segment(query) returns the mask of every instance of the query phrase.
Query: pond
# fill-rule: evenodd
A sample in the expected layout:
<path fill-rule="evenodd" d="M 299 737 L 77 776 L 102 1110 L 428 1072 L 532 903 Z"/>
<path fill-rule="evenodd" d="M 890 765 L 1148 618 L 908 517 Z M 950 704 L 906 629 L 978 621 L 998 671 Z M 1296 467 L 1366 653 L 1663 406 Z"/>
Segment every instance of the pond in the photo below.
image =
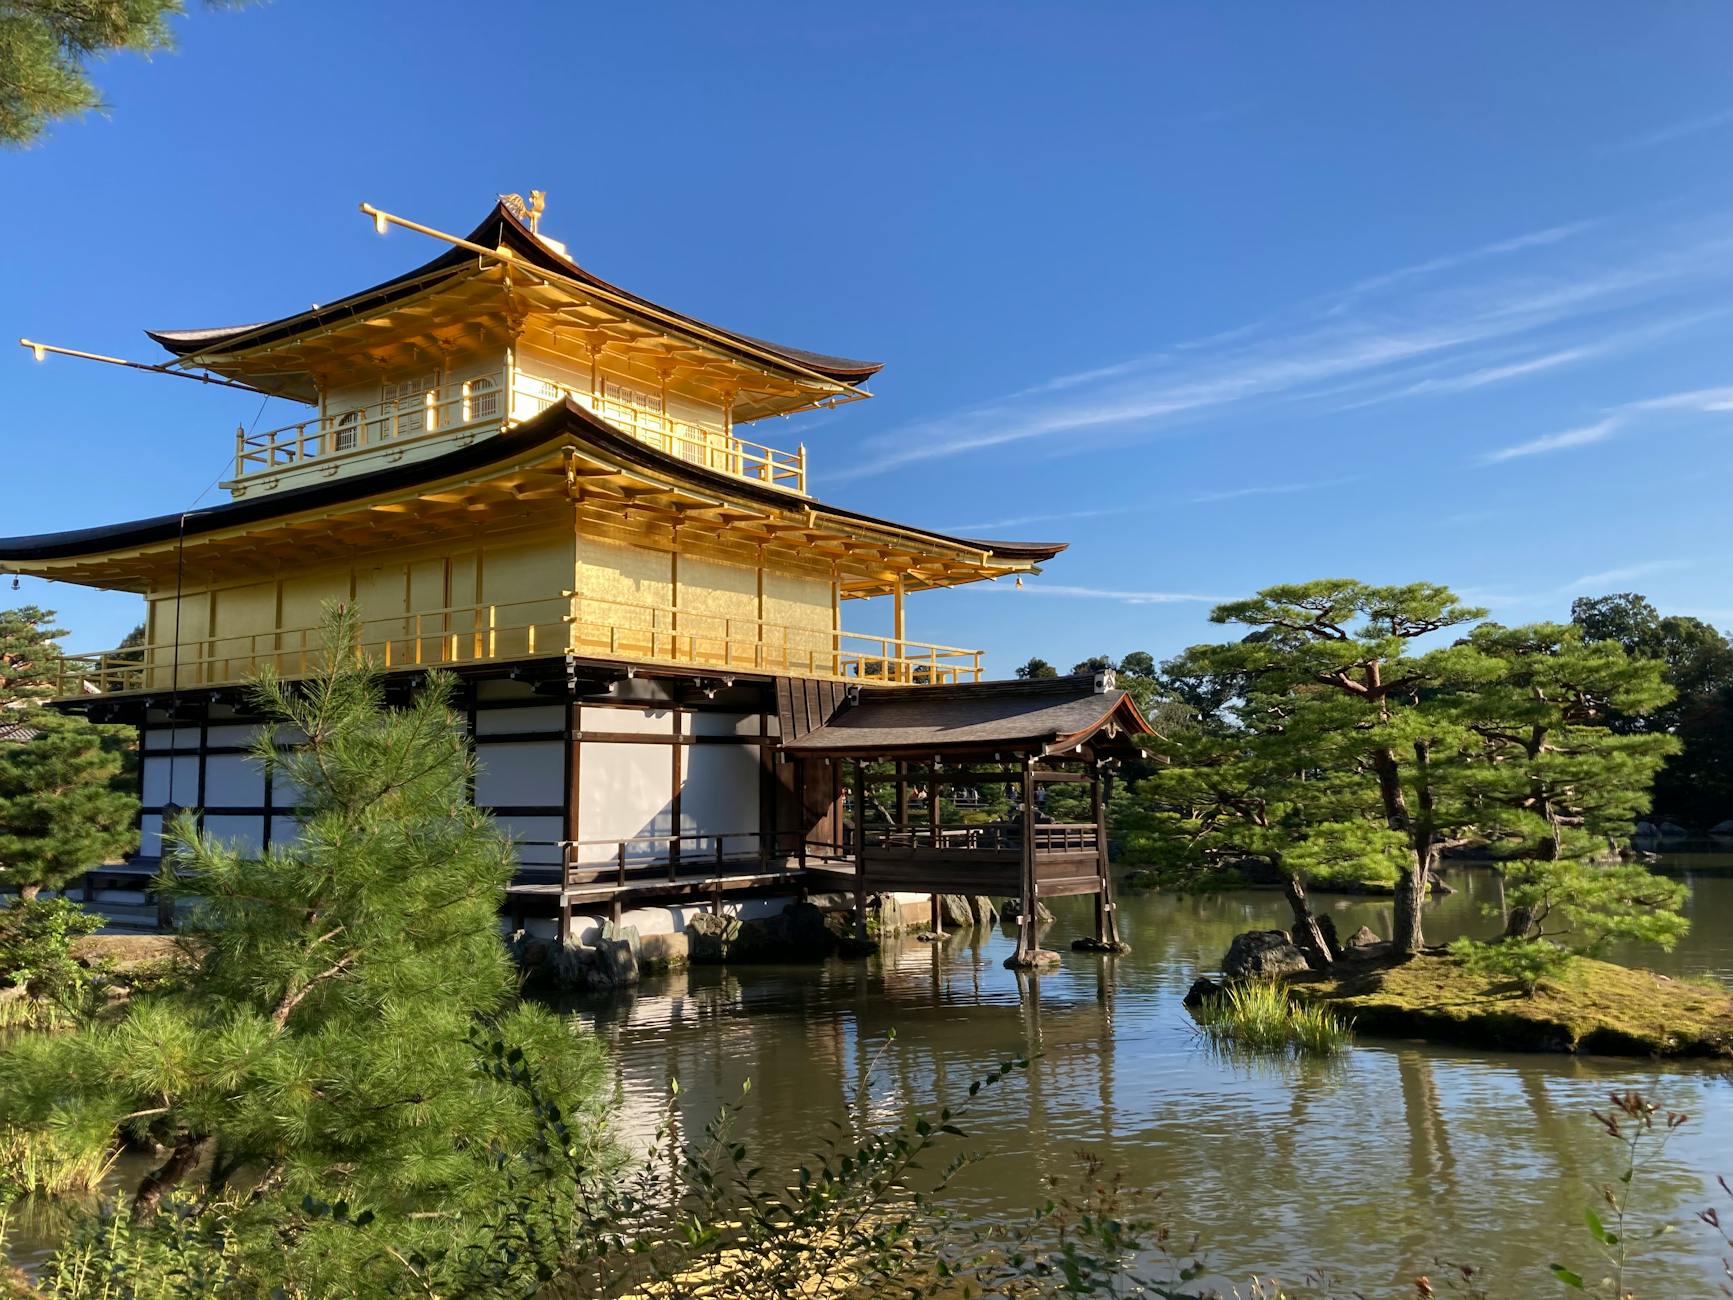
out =
<path fill-rule="evenodd" d="M 1043 946 L 1063 951 L 1063 966 L 1036 979 L 1003 970 L 1010 929 L 966 932 L 940 947 L 909 942 L 868 961 L 809 967 L 702 968 L 646 982 L 635 991 L 566 1004 L 612 1046 L 630 1135 L 647 1139 L 668 1103 L 668 1079 L 678 1076 L 680 1123 L 692 1133 L 751 1079 L 740 1137 L 767 1169 L 791 1168 L 823 1141 L 829 1122 L 863 1085 L 877 1120 L 962 1101 L 970 1079 L 1004 1058 L 1036 1055 L 1026 1076 L 986 1092 L 963 1126 L 983 1159 L 956 1184 L 953 1206 L 977 1217 L 1021 1214 L 1041 1199 L 1043 1177 L 1070 1175 L 1087 1148 L 1140 1187 L 1159 1190 L 1176 1227 L 1200 1234 L 1214 1274 L 1243 1282 L 1251 1273 L 1323 1271 L 1372 1295 L 1413 1295 L 1412 1278 L 1442 1259 L 1474 1264 L 1497 1296 L 1554 1293 L 1548 1263 L 1594 1263 L 1582 1213 L 1617 1170 L 1617 1147 L 1588 1114 L 1614 1089 L 1637 1088 L 1691 1117 L 1648 1178 L 1639 1199 L 1645 1215 L 1680 1226 L 1641 1256 L 1639 1293 L 1647 1296 L 1716 1294 L 1721 1243 L 1693 1215 L 1716 1200 L 1715 1173 L 1733 1174 L 1733 1081 L 1719 1069 L 1606 1058 L 1514 1055 L 1364 1039 L 1340 1061 L 1299 1064 L 1225 1059 L 1200 1045 L 1180 999 L 1195 974 L 1214 968 L 1235 932 L 1286 925 L 1279 894 L 1252 891 L 1203 897 L 1124 896 L 1120 921 L 1133 952 L 1113 959 L 1069 952 L 1070 939 L 1090 932 L 1090 900 L 1061 900 Z M 1669 862 L 1690 884 L 1691 935 L 1670 955 L 1651 950 L 1618 955 L 1670 974 L 1733 981 L 1733 856 Z M 1498 882 L 1490 872 L 1458 868 L 1449 875 L 1458 892 L 1433 903 L 1426 920 L 1429 942 L 1488 932 Z M 1322 898 L 1344 935 L 1363 924 L 1388 935 L 1390 904 L 1375 898 Z"/>

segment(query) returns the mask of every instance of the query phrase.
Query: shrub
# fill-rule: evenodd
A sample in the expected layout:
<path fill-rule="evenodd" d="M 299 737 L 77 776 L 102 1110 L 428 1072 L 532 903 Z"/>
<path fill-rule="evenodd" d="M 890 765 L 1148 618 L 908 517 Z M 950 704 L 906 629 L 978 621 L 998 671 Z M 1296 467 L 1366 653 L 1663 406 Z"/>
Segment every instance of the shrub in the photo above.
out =
<path fill-rule="evenodd" d="M 1546 939 L 1514 940 L 1486 943 L 1464 938 L 1452 943 L 1448 950 L 1467 971 L 1492 978 L 1512 980 L 1519 984 L 1527 995 L 1533 996 L 1544 981 L 1556 978 L 1564 973 L 1575 959 L 1577 954 Z"/>
<path fill-rule="evenodd" d="M 0 911 L 0 981 L 22 992 L 3 1003 L 5 1023 L 11 1027 L 48 1028 L 68 1024 L 92 1009 L 107 982 L 106 973 L 89 969 L 72 958 L 71 942 L 98 930 L 102 921 L 64 898 L 19 899 Z"/>
<path fill-rule="evenodd" d="M 1270 981 L 1239 981 L 1220 993 L 1207 999 L 1192 1012 L 1204 1037 L 1213 1043 L 1260 1051 L 1311 1056 L 1328 1056 L 1345 1048 L 1351 1041 L 1351 1026 L 1325 1007 L 1294 999 L 1285 987 Z"/>

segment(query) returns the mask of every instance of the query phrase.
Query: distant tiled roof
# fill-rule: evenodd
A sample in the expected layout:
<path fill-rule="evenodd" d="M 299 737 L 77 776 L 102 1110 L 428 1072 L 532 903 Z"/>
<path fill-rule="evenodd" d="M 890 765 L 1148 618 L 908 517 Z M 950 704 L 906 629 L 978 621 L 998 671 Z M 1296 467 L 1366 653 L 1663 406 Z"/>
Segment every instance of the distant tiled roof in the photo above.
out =
<path fill-rule="evenodd" d="M 1018 752 L 1062 753 L 1107 731 L 1116 739 L 1152 732 L 1126 691 L 1100 688 L 1093 673 L 1056 678 L 955 684 L 950 686 L 862 687 L 857 700 L 842 703 L 822 725 L 783 741 L 785 750 L 816 755 L 931 754 L 965 751 L 980 753 L 998 748 Z"/>

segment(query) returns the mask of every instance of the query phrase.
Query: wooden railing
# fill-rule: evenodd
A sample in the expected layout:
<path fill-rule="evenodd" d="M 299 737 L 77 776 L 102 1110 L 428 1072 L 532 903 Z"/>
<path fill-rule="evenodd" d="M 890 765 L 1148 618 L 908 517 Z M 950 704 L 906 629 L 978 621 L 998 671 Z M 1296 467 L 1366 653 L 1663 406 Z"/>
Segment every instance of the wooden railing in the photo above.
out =
<path fill-rule="evenodd" d="M 444 385 L 418 395 L 337 411 L 264 432 L 236 431 L 235 480 L 288 470 L 316 461 L 325 466 L 387 447 L 463 432 L 492 433 L 535 416 L 558 401 L 571 398 L 635 438 L 685 462 L 803 494 L 807 487 L 805 446 L 792 453 L 744 439 L 729 431 L 519 372 L 502 371 Z"/>
<path fill-rule="evenodd" d="M 386 670 L 526 659 L 567 654 L 684 666 L 918 685 L 980 680 L 983 652 L 591 597 L 563 595 L 535 601 L 451 607 L 378 618 L 363 616 L 361 650 Z M 227 685 L 243 681 L 267 666 L 285 678 L 303 677 L 315 672 L 321 655 L 320 628 L 308 626 L 187 640 L 178 645 L 161 643 L 63 657 L 57 693 L 62 698 L 98 693 Z"/>
<path fill-rule="evenodd" d="M 1021 848 L 1023 831 L 1020 819 L 974 825 L 939 827 L 936 847 L 932 829 L 924 823 L 885 827 L 868 826 L 865 831 L 865 845 L 868 850 L 932 847 L 963 852 L 974 850 L 1009 850 Z M 1098 829 L 1094 823 L 1038 823 L 1033 826 L 1033 841 L 1036 854 L 1073 854 L 1095 850 L 1098 845 Z"/>

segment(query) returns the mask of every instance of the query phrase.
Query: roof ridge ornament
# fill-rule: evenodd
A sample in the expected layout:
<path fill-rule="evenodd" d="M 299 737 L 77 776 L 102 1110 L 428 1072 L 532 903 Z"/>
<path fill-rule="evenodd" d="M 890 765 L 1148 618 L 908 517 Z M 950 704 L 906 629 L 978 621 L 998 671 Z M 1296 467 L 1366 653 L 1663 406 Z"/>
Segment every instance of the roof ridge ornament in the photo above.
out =
<path fill-rule="evenodd" d="M 1107 668 L 1096 672 L 1094 676 L 1093 689 L 1095 694 L 1103 694 L 1116 688 L 1116 674 L 1113 669 Z"/>
<path fill-rule="evenodd" d="M 531 190 L 528 202 L 517 192 L 498 195 L 499 201 L 519 220 L 525 224 L 532 233 L 539 233 L 539 222 L 545 209 L 546 195 L 544 190 Z"/>

